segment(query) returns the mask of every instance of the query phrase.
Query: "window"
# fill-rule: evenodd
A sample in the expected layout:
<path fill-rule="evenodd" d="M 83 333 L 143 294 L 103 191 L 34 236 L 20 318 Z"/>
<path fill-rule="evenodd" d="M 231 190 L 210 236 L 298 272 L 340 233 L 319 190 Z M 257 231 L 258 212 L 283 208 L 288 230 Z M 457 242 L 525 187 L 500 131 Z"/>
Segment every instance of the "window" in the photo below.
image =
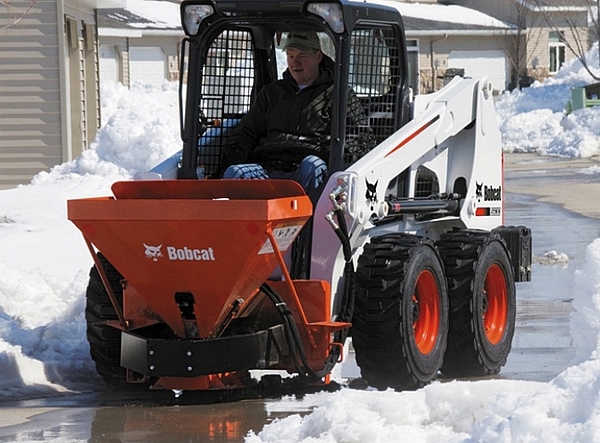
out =
<path fill-rule="evenodd" d="M 349 84 L 360 100 L 369 120 L 369 126 L 372 131 L 376 143 L 380 143 L 396 130 L 397 100 L 398 89 L 401 84 L 401 71 L 397 68 L 402 65 L 399 60 L 404 54 L 396 49 L 401 47 L 400 36 L 395 28 L 386 26 L 373 26 L 362 23 L 354 28 L 351 37 L 351 45 L 349 73 Z M 354 162 L 357 157 L 348 156 L 345 160 L 348 164 Z M 350 126 L 347 126 L 347 133 L 360 132 Z M 348 152 L 352 151 L 351 147 Z"/>
<path fill-rule="evenodd" d="M 390 91 L 391 82 L 390 59 L 390 50 L 386 41 L 387 36 L 382 29 L 376 28 L 357 28 L 353 31 L 352 38 L 352 51 L 350 61 L 350 75 L 349 82 L 359 97 L 365 97 L 382 96 Z"/>
<path fill-rule="evenodd" d="M 412 89 L 415 95 L 419 93 L 419 46 L 417 40 L 407 40 L 408 73 L 408 81 L 409 85 Z"/>
<path fill-rule="evenodd" d="M 199 146 L 197 162 L 198 167 L 197 171 L 198 177 L 219 178 L 221 173 L 221 149 L 224 139 L 235 125 L 240 117 L 247 112 L 250 106 L 254 77 L 255 54 L 252 36 L 249 31 L 226 29 L 215 39 L 207 49 L 202 75 L 202 87 L 200 100 L 201 116 L 198 124 L 199 138 Z"/>
<path fill-rule="evenodd" d="M 561 67 L 565 61 L 566 47 L 564 43 L 564 32 L 553 32 L 555 31 L 549 33 L 549 69 L 550 73 L 556 73 Z"/>
<path fill-rule="evenodd" d="M 201 105 L 206 117 L 210 120 L 221 119 L 242 115 L 249 110 L 252 88 L 254 81 L 254 47 L 251 34 L 247 31 L 225 30 L 215 39 L 207 52 L 202 81 L 202 101 Z"/>

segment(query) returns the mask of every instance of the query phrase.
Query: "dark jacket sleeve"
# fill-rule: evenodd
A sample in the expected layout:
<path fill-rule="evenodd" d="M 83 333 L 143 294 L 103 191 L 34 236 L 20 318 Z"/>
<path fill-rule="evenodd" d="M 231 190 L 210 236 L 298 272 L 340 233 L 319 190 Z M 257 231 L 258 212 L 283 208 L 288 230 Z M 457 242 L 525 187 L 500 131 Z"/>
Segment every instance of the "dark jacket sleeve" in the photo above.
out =
<path fill-rule="evenodd" d="M 260 91 L 255 102 L 251 107 L 249 111 L 242 119 L 239 124 L 227 139 L 224 146 L 222 161 L 222 170 L 226 169 L 229 165 L 246 163 L 254 147 L 258 144 L 260 139 L 266 135 L 267 130 L 266 123 L 267 101 L 267 92 L 265 87 Z"/>

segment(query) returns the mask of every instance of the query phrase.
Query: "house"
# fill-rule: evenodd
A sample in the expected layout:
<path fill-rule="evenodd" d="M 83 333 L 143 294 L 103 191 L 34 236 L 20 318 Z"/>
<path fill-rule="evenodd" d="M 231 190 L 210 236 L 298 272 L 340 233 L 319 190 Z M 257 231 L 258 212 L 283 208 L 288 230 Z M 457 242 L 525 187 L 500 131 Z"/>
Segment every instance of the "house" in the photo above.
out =
<path fill-rule="evenodd" d="M 555 74 L 566 60 L 574 58 L 591 47 L 588 29 L 588 19 L 592 9 L 588 0 L 396 0 L 405 20 L 406 34 L 413 51 L 418 53 L 418 90 L 411 81 L 414 91 L 427 92 L 438 90 L 448 78 L 455 74 L 477 77 L 487 75 L 497 92 L 519 86 L 526 86 L 535 80 L 542 80 Z"/>
<path fill-rule="evenodd" d="M 514 77 L 527 78 L 531 80 L 540 80 L 553 75 L 558 71 L 564 62 L 580 55 L 591 47 L 589 20 L 595 3 L 588 0 L 440 0 L 440 3 L 458 5 L 478 10 L 507 23 L 513 23 L 518 31 L 504 39 L 504 48 L 510 61 Z M 595 38 L 598 39 L 598 31 L 594 29 Z"/>
<path fill-rule="evenodd" d="M 127 0 L 13 0 L 3 3 L 0 9 L 0 189 L 5 189 L 29 182 L 36 173 L 77 157 L 94 139 L 100 120 L 98 89 L 98 67 L 96 10 L 108 7 L 123 7 Z"/>
<path fill-rule="evenodd" d="M 447 74 L 456 70 L 464 75 L 478 77 L 485 75 L 490 76 L 498 91 L 504 90 L 509 82 L 509 63 L 504 52 L 497 42 L 498 37 L 515 32 L 516 27 L 478 11 L 460 6 L 441 5 L 435 0 L 430 0 L 425 3 L 386 2 L 397 7 L 404 16 L 411 60 L 410 83 L 416 93 L 430 92 L 441 88 L 446 80 Z M 180 42 L 183 36 L 180 26 L 178 4 L 174 1 L 129 0 L 126 8 L 101 10 L 98 14 L 100 53 L 100 69 L 102 81 L 118 81 L 128 86 L 139 80 L 160 85 L 165 80 L 171 81 L 177 79 Z M 449 18 L 444 21 L 438 17 Z"/>
<path fill-rule="evenodd" d="M 398 8 L 403 15 L 409 47 L 410 65 L 410 83 L 416 93 L 425 93 L 439 90 L 451 76 L 457 74 L 474 77 L 488 76 L 497 92 L 551 76 L 558 71 L 565 61 L 577 55 L 570 49 L 580 45 L 584 50 L 590 47 L 587 31 L 590 8 L 589 0 L 370 0 L 383 2 Z M 178 20 L 178 0 L 129 0 L 126 10 L 99 10 L 100 66 L 102 79 L 121 81 L 126 86 L 137 80 L 153 83 L 176 79 L 178 74 L 179 43 L 182 37 Z M 164 8 L 161 14 L 154 13 L 160 7 Z M 143 8 L 142 3 L 152 6 Z"/>
<path fill-rule="evenodd" d="M 515 25 L 495 18 L 475 9 L 456 5 L 448 5 L 435 2 L 420 3 L 400 2 L 386 2 L 394 6 L 401 12 L 404 21 L 411 69 L 410 76 L 410 83 L 415 93 L 426 93 L 438 90 L 455 74 L 475 78 L 488 77 L 497 93 L 506 89 L 510 82 L 510 63 L 504 48 L 504 39 L 516 33 L 517 29 Z"/>
<path fill-rule="evenodd" d="M 125 8 L 98 10 L 100 78 L 104 81 L 116 81 L 128 86 L 138 81 L 160 86 L 164 81 L 176 81 L 179 75 L 179 57 L 181 41 L 184 36 L 180 23 L 179 1 L 129 0 Z"/>

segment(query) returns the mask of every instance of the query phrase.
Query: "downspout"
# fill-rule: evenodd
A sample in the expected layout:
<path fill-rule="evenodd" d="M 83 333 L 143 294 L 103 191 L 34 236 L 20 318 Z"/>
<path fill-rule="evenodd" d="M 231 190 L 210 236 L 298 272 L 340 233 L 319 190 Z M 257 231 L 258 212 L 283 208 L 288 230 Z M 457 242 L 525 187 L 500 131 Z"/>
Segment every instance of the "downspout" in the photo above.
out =
<path fill-rule="evenodd" d="M 72 161 L 72 145 L 71 130 L 70 81 L 70 75 L 67 65 L 69 61 L 68 52 L 68 46 L 65 15 L 63 1 L 56 1 L 57 34 L 59 82 L 61 133 L 61 162 Z"/>
<path fill-rule="evenodd" d="M 434 43 L 436 43 L 444 40 L 448 38 L 448 34 L 446 33 L 440 38 L 436 39 L 432 39 L 430 42 L 430 60 L 432 76 L 432 92 L 436 92 L 436 70 L 434 60 L 434 52 L 433 47 Z"/>

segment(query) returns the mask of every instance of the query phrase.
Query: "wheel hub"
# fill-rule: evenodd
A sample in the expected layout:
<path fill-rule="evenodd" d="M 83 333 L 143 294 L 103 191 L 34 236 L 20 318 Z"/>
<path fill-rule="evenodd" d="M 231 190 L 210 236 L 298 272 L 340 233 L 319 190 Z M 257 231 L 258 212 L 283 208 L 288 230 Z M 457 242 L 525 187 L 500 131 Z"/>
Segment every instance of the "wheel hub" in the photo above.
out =
<path fill-rule="evenodd" d="M 497 264 L 493 264 L 488 270 L 485 280 L 482 296 L 482 318 L 485 334 L 487 338 L 492 345 L 497 345 L 503 338 L 508 320 L 508 292 L 506 280 L 503 269 Z"/>
<path fill-rule="evenodd" d="M 427 355 L 433 351 L 438 340 L 440 319 L 439 292 L 435 278 L 429 270 L 424 270 L 418 277 L 414 292 L 412 299 L 413 330 L 416 346 L 423 355 Z"/>

